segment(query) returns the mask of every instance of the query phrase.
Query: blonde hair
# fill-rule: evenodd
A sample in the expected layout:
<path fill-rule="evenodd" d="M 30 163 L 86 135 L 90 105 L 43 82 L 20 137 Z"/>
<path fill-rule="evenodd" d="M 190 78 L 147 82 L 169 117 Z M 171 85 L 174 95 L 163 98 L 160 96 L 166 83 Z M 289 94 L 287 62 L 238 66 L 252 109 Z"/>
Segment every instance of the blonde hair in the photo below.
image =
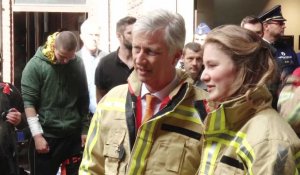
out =
<path fill-rule="evenodd" d="M 234 63 L 238 71 L 241 76 L 239 80 L 241 85 L 232 97 L 240 96 L 244 94 L 248 94 L 255 89 L 260 86 L 262 86 L 269 82 L 272 79 L 276 69 L 274 60 L 270 51 L 266 43 L 255 33 L 249 30 L 240 27 L 235 25 L 225 25 L 216 28 L 210 32 L 207 36 L 204 46 L 210 43 L 217 44 L 221 50 L 230 56 Z"/>

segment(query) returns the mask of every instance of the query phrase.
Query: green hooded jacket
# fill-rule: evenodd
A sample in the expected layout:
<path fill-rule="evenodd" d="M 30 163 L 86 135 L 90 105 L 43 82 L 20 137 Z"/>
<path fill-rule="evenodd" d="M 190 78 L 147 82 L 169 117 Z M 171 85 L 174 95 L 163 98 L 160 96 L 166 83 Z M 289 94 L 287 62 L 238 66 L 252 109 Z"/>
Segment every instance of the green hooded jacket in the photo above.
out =
<path fill-rule="evenodd" d="M 82 59 L 76 56 L 76 58 L 67 64 L 53 64 L 42 53 L 42 47 L 39 47 L 32 59 L 28 62 L 23 71 L 21 83 L 22 93 L 25 108 L 30 107 L 34 107 L 39 115 L 39 121 L 43 129 L 45 136 L 58 138 L 65 137 L 74 133 L 79 132 L 86 133 L 88 128 L 88 122 L 87 118 L 89 102 L 88 90 L 85 71 Z"/>

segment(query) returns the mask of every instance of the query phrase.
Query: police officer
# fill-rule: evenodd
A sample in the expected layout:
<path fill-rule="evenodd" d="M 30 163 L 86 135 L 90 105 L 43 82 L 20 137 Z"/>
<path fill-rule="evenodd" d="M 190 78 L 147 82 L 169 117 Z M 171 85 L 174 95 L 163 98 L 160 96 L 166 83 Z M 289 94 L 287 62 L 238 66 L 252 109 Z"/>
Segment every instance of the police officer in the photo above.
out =
<path fill-rule="evenodd" d="M 263 28 L 264 32 L 263 39 L 268 43 L 269 43 L 272 50 L 273 56 L 275 57 L 281 72 L 281 79 L 283 79 L 286 75 L 291 74 L 296 67 L 298 67 L 299 64 L 297 60 L 297 56 L 295 53 L 294 49 L 281 39 L 281 35 L 282 37 L 284 35 L 284 31 L 286 27 L 285 24 L 286 19 L 282 16 L 281 10 L 281 6 L 277 5 L 270 10 L 261 15 L 259 18 L 263 23 Z"/>
<path fill-rule="evenodd" d="M 203 45 L 207 34 L 211 31 L 210 27 L 205 23 L 200 23 L 195 30 L 194 38 L 194 42 L 196 42 L 202 45 Z"/>
<path fill-rule="evenodd" d="M 263 24 L 263 39 L 268 45 L 271 51 L 273 56 L 276 60 L 278 69 L 277 73 L 274 77 L 273 81 L 269 87 L 273 97 L 272 105 L 276 110 L 277 104 L 278 96 L 281 85 L 286 76 L 292 73 L 299 65 L 297 60 L 297 56 L 293 48 L 285 42 L 282 38 L 285 28 L 286 28 L 285 23 L 286 19 L 282 16 L 281 9 L 281 5 L 276 5 L 276 6 L 259 16 L 259 18 Z"/>

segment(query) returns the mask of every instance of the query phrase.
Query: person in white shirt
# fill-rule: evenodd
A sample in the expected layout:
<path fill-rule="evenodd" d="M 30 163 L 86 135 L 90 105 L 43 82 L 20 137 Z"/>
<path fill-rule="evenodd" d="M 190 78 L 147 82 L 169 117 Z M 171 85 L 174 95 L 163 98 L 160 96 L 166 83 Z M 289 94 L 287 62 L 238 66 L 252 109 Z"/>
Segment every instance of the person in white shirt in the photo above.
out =
<path fill-rule="evenodd" d="M 82 24 L 80 30 L 80 39 L 82 40 L 83 44 L 82 48 L 81 49 L 77 54 L 79 56 L 83 59 L 84 64 L 87 78 L 87 82 L 88 86 L 90 102 L 89 107 L 90 117 L 92 117 L 96 109 L 97 104 L 96 101 L 96 87 L 94 82 L 95 76 L 95 71 L 98 64 L 101 58 L 108 54 L 107 53 L 101 50 L 100 47 L 100 30 L 101 30 L 100 26 L 95 23 L 96 22 L 90 19 L 86 19 Z"/>

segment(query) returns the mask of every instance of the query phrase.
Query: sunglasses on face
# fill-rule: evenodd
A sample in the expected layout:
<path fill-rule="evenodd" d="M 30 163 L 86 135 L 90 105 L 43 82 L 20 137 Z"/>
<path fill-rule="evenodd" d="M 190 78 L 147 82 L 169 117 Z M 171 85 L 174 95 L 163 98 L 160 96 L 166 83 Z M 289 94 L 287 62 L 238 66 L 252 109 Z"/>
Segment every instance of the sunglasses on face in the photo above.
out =
<path fill-rule="evenodd" d="M 268 24 L 273 24 L 281 26 L 285 25 L 285 22 L 283 21 L 270 21 L 272 22 L 268 22 Z"/>

